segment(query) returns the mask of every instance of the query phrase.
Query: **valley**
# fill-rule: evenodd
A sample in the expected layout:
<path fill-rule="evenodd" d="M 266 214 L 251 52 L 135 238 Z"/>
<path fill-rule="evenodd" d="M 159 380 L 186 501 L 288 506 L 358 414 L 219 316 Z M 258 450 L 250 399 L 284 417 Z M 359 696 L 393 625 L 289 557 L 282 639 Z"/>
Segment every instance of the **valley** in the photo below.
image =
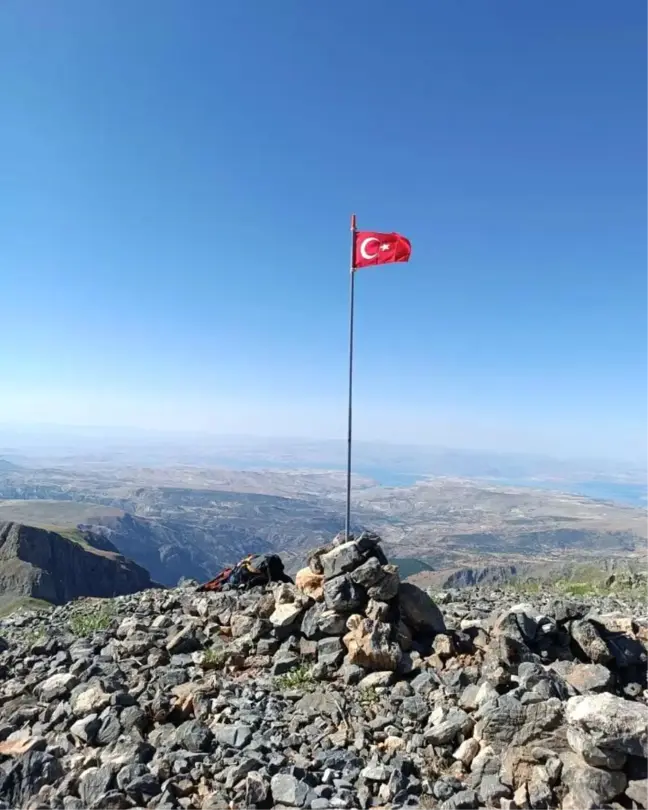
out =
<path fill-rule="evenodd" d="M 249 554 L 277 550 L 293 573 L 309 549 L 327 542 L 343 527 L 345 478 L 343 471 L 301 467 L 236 470 L 204 464 L 174 463 L 159 459 L 141 466 L 111 454 L 101 457 L 71 454 L 54 461 L 0 464 L 0 521 L 15 521 L 44 528 L 83 529 L 111 543 L 124 555 L 147 569 L 154 580 L 173 586 L 182 575 L 204 581 L 226 564 Z M 382 536 L 389 555 L 408 562 L 407 570 L 449 572 L 465 568 L 522 565 L 531 561 L 552 563 L 640 556 L 646 543 L 646 513 L 637 507 L 546 489 L 504 485 L 489 481 L 449 475 L 422 477 L 408 486 L 386 487 L 366 476 L 353 476 L 353 530 L 372 529 Z"/>

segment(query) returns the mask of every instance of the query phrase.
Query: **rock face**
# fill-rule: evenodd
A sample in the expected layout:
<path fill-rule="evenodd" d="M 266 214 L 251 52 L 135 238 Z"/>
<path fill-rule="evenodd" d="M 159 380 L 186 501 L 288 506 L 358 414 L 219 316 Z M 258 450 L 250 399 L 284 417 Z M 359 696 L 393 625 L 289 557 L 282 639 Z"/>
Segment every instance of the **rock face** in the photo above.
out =
<path fill-rule="evenodd" d="M 433 598 L 394 588 L 393 573 L 374 535 L 362 536 L 325 563 L 332 576 L 317 571 L 323 556 L 346 544 L 338 541 L 313 556 L 299 587 L 284 584 L 242 592 L 198 593 L 192 588 L 151 589 L 101 602 L 102 622 L 94 621 L 95 599 L 66 604 L 47 613 L 22 612 L 0 620 L 0 810 L 14 807 L 59 810 L 150 808 L 154 810 L 217 810 L 234 807 L 368 810 L 372 808 L 495 808 L 501 810 L 636 808 L 646 806 L 648 701 L 645 642 L 648 636 L 647 608 L 607 599 L 591 605 L 537 594 L 529 603 L 499 590 L 448 591 Z M 582 623 L 586 622 L 595 662 L 584 654 Z M 332 609 L 326 602 L 326 592 L 345 595 Z M 387 601 L 370 596 L 368 589 L 379 586 Z"/>
<path fill-rule="evenodd" d="M 154 586 L 147 571 L 119 554 L 115 548 L 102 540 L 102 549 L 75 542 L 55 532 L 11 522 L 0 525 L 0 601 L 5 604 L 28 597 L 59 605 L 82 596 L 111 597 L 135 592 Z"/>

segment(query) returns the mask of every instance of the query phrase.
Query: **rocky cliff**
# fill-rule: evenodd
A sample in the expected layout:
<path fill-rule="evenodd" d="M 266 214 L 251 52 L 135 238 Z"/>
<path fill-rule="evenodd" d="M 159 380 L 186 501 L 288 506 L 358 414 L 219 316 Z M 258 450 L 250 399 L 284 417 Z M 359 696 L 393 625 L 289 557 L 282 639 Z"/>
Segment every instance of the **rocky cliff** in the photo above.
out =
<path fill-rule="evenodd" d="M 127 594 L 150 588 L 153 584 L 147 571 L 124 557 L 105 539 L 99 540 L 101 548 L 91 545 L 89 537 L 78 532 L 74 540 L 59 533 L 18 523 L 0 523 L 0 607 L 22 599 L 38 599 L 54 604 L 62 604 L 82 596 L 95 597 L 110 597 Z"/>

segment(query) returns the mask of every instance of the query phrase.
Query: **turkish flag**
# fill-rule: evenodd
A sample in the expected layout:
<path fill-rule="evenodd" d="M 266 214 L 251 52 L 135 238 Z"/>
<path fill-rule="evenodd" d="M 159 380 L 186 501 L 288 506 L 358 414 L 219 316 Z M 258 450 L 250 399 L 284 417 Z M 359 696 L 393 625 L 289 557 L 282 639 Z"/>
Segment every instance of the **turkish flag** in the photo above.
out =
<path fill-rule="evenodd" d="M 355 231 L 355 237 L 353 269 L 390 263 L 407 262 L 411 254 L 411 245 L 408 239 L 398 233 L 383 233 L 363 231 Z"/>

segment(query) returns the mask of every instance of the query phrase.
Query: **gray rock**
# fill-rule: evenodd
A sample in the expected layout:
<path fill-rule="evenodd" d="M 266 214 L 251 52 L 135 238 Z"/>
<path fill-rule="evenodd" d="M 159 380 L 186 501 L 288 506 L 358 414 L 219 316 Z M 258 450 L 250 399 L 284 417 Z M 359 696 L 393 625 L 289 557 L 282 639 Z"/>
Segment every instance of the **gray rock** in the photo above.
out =
<path fill-rule="evenodd" d="M 100 798 L 109 791 L 113 784 L 114 780 L 114 775 L 111 768 L 106 766 L 88 768 L 82 772 L 79 778 L 78 791 L 81 799 L 85 807 L 94 807 Z"/>
<path fill-rule="evenodd" d="M 566 733 L 567 741 L 571 749 L 582 757 L 586 763 L 594 767 L 600 767 L 612 770 L 621 770 L 625 764 L 627 757 L 624 752 L 599 747 L 588 734 L 579 728 L 569 726 Z"/>
<path fill-rule="evenodd" d="M 377 763 L 371 763 L 362 770 L 360 774 L 361 778 L 371 781 L 378 782 L 384 782 L 388 781 L 392 773 L 392 769 L 385 766 L 385 765 Z"/>
<path fill-rule="evenodd" d="M 427 742 L 435 746 L 444 745 L 451 743 L 456 739 L 459 734 L 464 734 L 472 730 L 473 722 L 469 715 L 461 709 L 452 709 L 443 721 L 437 723 L 424 732 L 424 737 Z"/>
<path fill-rule="evenodd" d="M 119 719 L 121 725 L 125 732 L 135 729 L 143 730 L 148 725 L 148 719 L 145 712 L 138 706 L 127 706 L 122 711 Z"/>
<path fill-rule="evenodd" d="M 34 690 L 43 701 L 49 701 L 66 698 L 79 683 L 78 679 L 70 673 L 66 672 L 52 675 L 43 682 Z"/>
<path fill-rule="evenodd" d="M 182 748 L 192 752 L 208 752 L 211 748 L 212 743 L 214 736 L 212 732 L 208 727 L 197 721 L 193 720 L 189 720 L 181 724 L 176 731 L 176 736 L 177 742 Z M 224 742 L 221 738 L 220 742 Z"/>
<path fill-rule="evenodd" d="M 369 598 L 375 601 L 388 602 L 392 600 L 398 593 L 400 581 L 397 565 L 384 565 L 382 569 L 383 576 L 378 582 L 368 587 L 367 591 Z"/>
<path fill-rule="evenodd" d="M 266 778 L 257 772 L 252 771 L 245 777 L 245 807 L 254 807 L 266 803 L 270 792 L 270 784 Z"/>
<path fill-rule="evenodd" d="M 318 662 L 335 667 L 338 667 L 344 657 L 344 648 L 339 637 L 329 637 L 318 640 L 317 647 L 317 656 Z"/>
<path fill-rule="evenodd" d="M 7 807 L 22 807 L 45 786 L 53 784 L 64 775 L 59 761 L 49 754 L 41 751 L 31 751 L 16 758 L 6 770 L 0 770 L 0 802 L 6 802 Z"/>
<path fill-rule="evenodd" d="M 398 590 L 399 605 L 406 624 L 416 631 L 426 634 L 444 633 L 446 629 L 442 613 L 429 596 L 418 587 L 410 583 L 401 583 Z"/>
<path fill-rule="evenodd" d="M 479 806 L 479 798 L 476 792 L 472 790 L 462 790 L 440 804 L 440 810 L 470 810 Z"/>
<path fill-rule="evenodd" d="M 364 560 L 364 556 L 359 549 L 356 542 L 352 541 L 344 543 L 321 555 L 319 559 L 322 567 L 322 571 L 326 579 L 330 579 L 351 571 L 361 565 Z"/>
<path fill-rule="evenodd" d="M 278 604 L 268 621 L 274 626 L 282 628 L 297 626 L 304 610 L 304 605 L 293 602 Z"/>
<path fill-rule="evenodd" d="M 512 795 L 509 787 L 502 784 L 497 775 L 485 775 L 481 781 L 479 788 L 479 797 L 481 801 L 489 806 L 497 800 L 504 798 L 508 798 Z"/>
<path fill-rule="evenodd" d="M 331 610 L 341 613 L 349 614 L 360 609 L 366 600 L 366 596 L 362 589 L 358 586 L 347 576 L 339 576 L 334 579 L 325 582 L 324 587 L 324 596 L 326 607 Z"/>
<path fill-rule="evenodd" d="M 271 780 L 271 789 L 274 805 L 282 804 L 291 807 L 303 807 L 310 790 L 308 785 L 304 782 L 289 774 L 275 774 Z"/>
<path fill-rule="evenodd" d="M 561 757 L 563 763 L 562 778 L 563 783 L 572 792 L 584 789 L 593 793 L 599 803 L 611 801 L 624 792 L 627 784 L 627 779 L 624 773 L 617 771 L 609 771 L 589 766 L 575 754 L 564 752 Z"/>
<path fill-rule="evenodd" d="M 307 693 L 300 698 L 295 705 L 295 711 L 310 717 L 326 716 L 335 718 L 340 716 L 341 709 L 331 693 L 320 691 L 316 691 Z"/>
<path fill-rule="evenodd" d="M 241 749 L 245 747 L 252 738 L 252 729 L 247 725 L 240 723 L 230 725 L 219 724 L 213 727 L 213 732 L 216 742 L 222 745 L 237 749 Z"/>
<path fill-rule="evenodd" d="M 150 798 L 161 793 L 161 786 L 157 779 L 150 773 L 146 773 L 134 778 L 126 787 L 126 794 L 131 797 L 140 804 L 147 803 Z"/>
<path fill-rule="evenodd" d="M 117 741 L 122 731 L 119 718 L 115 713 L 111 713 L 104 717 L 96 734 L 96 741 L 98 745 L 107 745 Z"/>
<path fill-rule="evenodd" d="M 416 693 L 426 696 L 439 688 L 441 682 L 436 673 L 429 671 L 422 672 L 413 679 L 411 683 L 412 687 Z"/>
<path fill-rule="evenodd" d="M 166 644 L 166 648 L 170 654 L 174 654 L 190 653 L 198 650 L 202 647 L 196 636 L 195 629 L 192 625 L 188 625 L 171 633 Z"/>
<path fill-rule="evenodd" d="M 91 745 L 95 743 L 100 727 L 101 729 L 102 722 L 96 714 L 91 714 L 78 720 L 70 727 L 70 732 L 75 739 L 86 744 Z"/>
<path fill-rule="evenodd" d="M 117 790 L 110 790 L 97 798 L 92 806 L 92 810 L 128 810 L 133 807 L 133 802 L 123 793 Z"/>
<path fill-rule="evenodd" d="M 592 662 L 596 664 L 605 664 L 610 662 L 613 657 L 607 645 L 598 633 L 595 625 L 591 622 L 587 620 L 578 620 L 571 623 L 570 632 L 573 640 L 584 655 Z"/>
<path fill-rule="evenodd" d="M 383 568 L 379 561 L 374 557 L 370 557 L 369 559 L 350 573 L 349 576 L 354 583 L 363 587 L 366 589 L 378 583 L 384 576 Z"/>
<path fill-rule="evenodd" d="M 346 622 L 347 616 L 328 609 L 323 603 L 316 603 L 309 608 L 304 615 L 302 620 L 301 629 L 302 633 L 309 639 L 319 639 L 325 636 L 342 636 L 346 631 Z"/>
<path fill-rule="evenodd" d="M 149 772 L 146 766 L 140 763 L 135 763 L 124 766 L 117 774 L 116 779 L 117 786 L 120 790 L 124 790 L 127 786 L 129 784 L 139 777 Z"/>
<path fill-rule="evenodd" d="M 275 655 L 273 656 L 271 672 L 273 676 L 278 676 L 286 673 L 296 668 L 300 665 L 300 659 L 297 654 L 284 649 L 279 649 Z"/>
<path fill-rule="evenodd" d="M 84 805 L 82 801 L 75 796 L 63 796 L 63 810 L 86 810 Z M 0 804 L 0 810 L 4 810 L 1 802 Z M 9 810 L 9 805 L 7 805 L 5 810 Z"/>
<path fill-rule="evenodd" d="M 493 746 L 495 751 L 500 751 L 510 744 L 518 730 L 523 726 L 526 719 L 526 710 L 517 700 L 507 695 L 500 698 L 496 703 L 484 705 L 480 711 L 480 718 L 475 729 L 475 737 L 483 740 Z"/>
<path fill-rule="evenodd" d="M 395 675 L 393 671 L 379 671 L 370 673 L 362 678 L 358 685 L 360 689 L 372 689 L 378 687 L 390 686 L 394 682 Z"/>

